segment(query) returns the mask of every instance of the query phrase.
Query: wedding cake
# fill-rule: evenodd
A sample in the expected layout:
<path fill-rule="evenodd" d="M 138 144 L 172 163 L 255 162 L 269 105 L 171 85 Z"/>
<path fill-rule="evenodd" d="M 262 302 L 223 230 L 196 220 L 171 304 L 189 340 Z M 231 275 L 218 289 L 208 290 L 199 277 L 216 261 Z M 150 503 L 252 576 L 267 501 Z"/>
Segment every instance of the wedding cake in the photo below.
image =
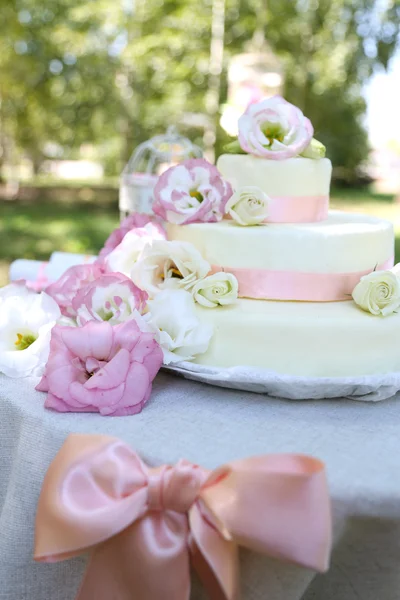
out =
<path fill-rule="evenodd" d="M 351 376 L 400 371 L 398 339 L 400 332 L 400 315 L 395 312 L 398 306 L 398 279 L 392 271 L 394 254 L 394 235 L 392 223 L 374 217 L 328 210 L 331 164 L 319 143 L 312 139 L 312 124 L 295 108 L 278 97 L 250 107 L 239 123 L 241 153 L 221 155 L 216 165 L 222 177 L 232 185 L 234 195 L 227 201 L 225 218 L 214 222 L 179 222 L 170 206 L 159 212 L 167 219 L 167 239 L 192 244 L 210 265 L 212 272 L 232 273 L 238 284 L 238 301 L 212 311 L 201 303 L 196 303 L 196 312 L 203 322 L 213 326 L 213 334 L 208 349 L 193 360 L 198 363 L 220 367 L 251 366 L 287 374 L 310 376 Z M 163 185 L 162 181 L 158 193 L 163 206 Z M 292 116 L 293 126 L 288 123 Z"/>

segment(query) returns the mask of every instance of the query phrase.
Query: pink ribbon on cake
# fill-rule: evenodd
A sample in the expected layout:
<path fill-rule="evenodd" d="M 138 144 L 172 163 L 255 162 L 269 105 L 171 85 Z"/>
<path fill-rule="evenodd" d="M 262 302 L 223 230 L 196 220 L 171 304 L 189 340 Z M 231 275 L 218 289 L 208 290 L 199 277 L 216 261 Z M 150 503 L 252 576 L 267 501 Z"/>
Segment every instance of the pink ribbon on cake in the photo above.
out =
<path fill-rule="evenodd" d="M 329 497 L 323 463 L 314 458 L 300 455 L 266 455 L 232 462 L 211 472 L 187 461 L 180 461 L 174 466 L 148 467 L 128 445 L 117 439 L 101 435 L 74 435 L 68 437 L 46 474 L 39 500 L 36 521 L 35 560 L 46 562 L 60 561 L 91 550 L 92 556 L 77 598 L 86 600 L 190 600 L 190 561 L 197 571 L 212 600 L 236 600 L 238 596 L 238 545 L 323 572 L 327 569 L 331 542 L 331 521 Z"/>
<path fill-rule="evenodd" d="M 233 268 L 213 266 L 211 273 L 225 271 L 231 273 L 237 278 L 239 286 L 239 297 L 244 298 L 276 300 L 322 302 L 349 300 L 355 287 L 363 276 L 371 273 L 374 269 L 357 272 L 343 273 L 312 273 L 293 271 L 278 271 L 262 269 Z M 376 270 L 385 270 L 393 267 L 395 257 L 391 258 L 376 267 Z"/>
<path fill-rule="evenodd" d="M 318 222 L 328 218 L 329 202 L 329 195 L 320 195 L 318 196 L 290 196 L 270 197 L 270 201 L 268 209 L 269 214 L 265 221 L 271 223 L 305 223 Z"/>
<path fill-rule="evenodd" d="M 266 223 L 309 223 L 322 221 L 328 218 L 329 202 L 329 195 L 320 195 L 318 196 L 269 196 L 268 217 L 263 221 Z M 223 218 L 230 218 L 229 213 Z"/>

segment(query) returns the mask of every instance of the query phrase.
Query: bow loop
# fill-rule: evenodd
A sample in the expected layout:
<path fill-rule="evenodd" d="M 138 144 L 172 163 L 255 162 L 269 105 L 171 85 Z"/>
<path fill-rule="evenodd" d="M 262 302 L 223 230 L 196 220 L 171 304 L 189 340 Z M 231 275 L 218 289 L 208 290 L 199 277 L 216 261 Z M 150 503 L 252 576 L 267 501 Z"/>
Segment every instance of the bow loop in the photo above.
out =
<path fill-rule="evenodd" d="M 213 471 L 200 493 L 201 500 L 213 516 L 213 522 L 225 539 L 233 539 L 236 543 L 252 550 L 265 553 L 272 557 L 286 560 L 321 571 L 327 570 L 331 540 L 331 519 L 329 497 L 323 462 L 313 458 L 300 455 L 270 455 L 236 461 Z"/>
<path fill-rule="evenodd" d="M 69 436 L 48 470 L 39 501 L 36 520 L 36 531 L 35 556 L 37 560 L 50 561 L 73 556 L 82 552 L 82 550 L 99 543 L 121 531 L 145 512 L 147 501 L 147 468 L 135 453 L 125 443 L 107 436 L 88 436 L 76 434 Z"/>

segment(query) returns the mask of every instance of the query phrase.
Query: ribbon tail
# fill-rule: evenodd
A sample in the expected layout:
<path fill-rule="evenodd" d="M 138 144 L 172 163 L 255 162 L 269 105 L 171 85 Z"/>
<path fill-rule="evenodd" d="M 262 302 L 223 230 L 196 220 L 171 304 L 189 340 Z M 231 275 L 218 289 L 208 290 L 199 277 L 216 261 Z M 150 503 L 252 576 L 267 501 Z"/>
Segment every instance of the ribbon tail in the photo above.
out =
<path fill-rule="evenodd" d="M 203 512 L 204 507 L 197 503 L 191 509 L 189 515 L 190 528 L 191 532 L 189 545 L 192 565 L 197 573 L 211 600 L 238 600 L 239 589 L 238 578 L 239 568 L 238 549 L 235 543 L 223 537 Z"/>
<path fill-rule="evenodd" d="M 84 579 L 76 600 L 190 600 L 190 575 L 189 554 L 187 548 L 188 528 L 186 516 L 173 513 L 164 513 L 152 512 L 117 535 L 95 548 Z"/>

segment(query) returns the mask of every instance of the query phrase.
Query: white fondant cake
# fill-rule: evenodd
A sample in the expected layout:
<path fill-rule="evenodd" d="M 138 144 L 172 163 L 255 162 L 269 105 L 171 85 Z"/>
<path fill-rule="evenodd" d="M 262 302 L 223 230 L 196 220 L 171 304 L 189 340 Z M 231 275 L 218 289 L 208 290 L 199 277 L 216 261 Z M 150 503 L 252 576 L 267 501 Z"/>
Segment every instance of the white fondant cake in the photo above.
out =
<path fill-rule="evenodd" d="M 351 300 L 351 293 L 361 276 L 377 269 L 389 269 L 392 265 L 394 246 L 394 234 L 392 223 L 370 216 L 331 211 L 324 221 L 308 223 L 266 223 L 256 226 L 242 227 L 232 220 L 225 219 L 217 223 L 167 224 L 167 239 L 190 242 L 213 267 L 237 275 L 239 283 L 239 297 L 259 298 L 256 294 L 241 293 L 241 276 L 252 272 L 256 280 L 278 273 L 287 281 L 294 274 L 329 277 L 316 282 L 322 290 L 321 300 L 337 299 L 323 296 L 333 276 L 354 275 L 348 281 L 349 288 L 341 292 L 341 301 L 301 302 L 303 289 L 308 286 L 308 278 L 289 288 L 293 298 L 281 286 L 276 294 L 276 284 L 271 294 L 261 295 L 262 299 L 240 299 L 234 304 L 211 310 L 196 303 L 196 313 L 203 322 L 213 326 L 214 333 L 207 351 L 193 359 L 200 364 L 223 367 L 252 366 L 287 374 L 324 377 L 366 375 L 400 370 L 400 352 L 397 347 L 400 336 L 400 314 L 395 313 L 386 318 L 374 316 L 363 311 Z M 297 158 L 275 161 L 247 155 L 224 155 L 218 161 L 218 167 L 235 189 L 250 185 L 259 186 L 267 195 L 290 196 L 324 195 L 328 193 L 331 170 L 330 161 Z"/>
<path fill-rule="evenodd" d="M 206 365 L 223 367 L 248 366 L 263 368 L 282 374 L 323 377 L 339 377 L 365 375 L 400 371 L 400 314 L 393 314 L 386 318 L 378 318 L 359 309 L 352 301 L 326 303 L 296 302 L 279 302 L 243 299 L 232 305 L 213 310 L 196 305 L 196 312 L 203 321 L 213 325 L 214 333 L 207 352 L 197 356 L 195 362 Z"/>
<path fill-rule="evenodd" d="M 315 196 L 329 196 L 330 181 L 332 168 L 331 161 L 325 158 L 318 160 L 300 157 L 290 158 L 282 161 L 268 160 L 256 156 L 248 155 L 222 154 L 217 161 L 217 167 L 223 176 L 230 182 L 234 189 L 248 185 L 257 186 L 270 196 L 281 197 L 292 196 L 296 197 Z"/>
<path fill-rule="evenodd" d="M 311 273 L 349 273 L 357 271 L 371 270 L 393 257 L 393 225 L 389 222 L 365 215 L 352 214 L 339 211 L 330 211 L 328 219 L 319 223 L 265 224 L 255 227 L 240 227 L 232 221 L 224 220 L 218 223 L 195 223 L 183 226 L 167 223 L 167 239 L 191 242 L 210 264 L 225 268 L 264 269 L 286 271 L 299 271 Z"/>
<path fill-rule="evenodd" d="M 227 148 L 239 153 L 221 155 L 216 165 L 223 178 L 209 194 L 212 178 L 217 182 L 219 174 L 203 165 L 190 165 L 165 178 L 157 188 L 158 214 L 167 220 L 167 237 L 180 247 L 186 258 L 167 262 L 158 276 L 162 286 L 177 285 L 190 291 L 195 301 L 196 316 L 208 327 L 212 326 L 213 335 L 206 351 L 197 354 L 194 359 L 201 364 L 220 367 L 252 366 L 287 374 L 310 376 L 351 376 L 400 371 L 400 270 L 393 270 L 394 236 L 392 223 L 374 217 L 328 210 L 331 164 L 324 156 L 326 150 L 313 136 L 312 126 L 306 119 L 293 117 L 299 111 L 292 106 L 292 117 L 287 117 L 290 106 L 284 99 L 276 97 L 251 106 L 239 122 L 239 139 Z M 209 264 L 208 277 L 198 280 L 197 275 L 203 259 Z M 226 188 L 227 180 L 234 192 L 218 204 Z M 181 282 L 166 282 L 167 277 L 180 277 Z"/>

